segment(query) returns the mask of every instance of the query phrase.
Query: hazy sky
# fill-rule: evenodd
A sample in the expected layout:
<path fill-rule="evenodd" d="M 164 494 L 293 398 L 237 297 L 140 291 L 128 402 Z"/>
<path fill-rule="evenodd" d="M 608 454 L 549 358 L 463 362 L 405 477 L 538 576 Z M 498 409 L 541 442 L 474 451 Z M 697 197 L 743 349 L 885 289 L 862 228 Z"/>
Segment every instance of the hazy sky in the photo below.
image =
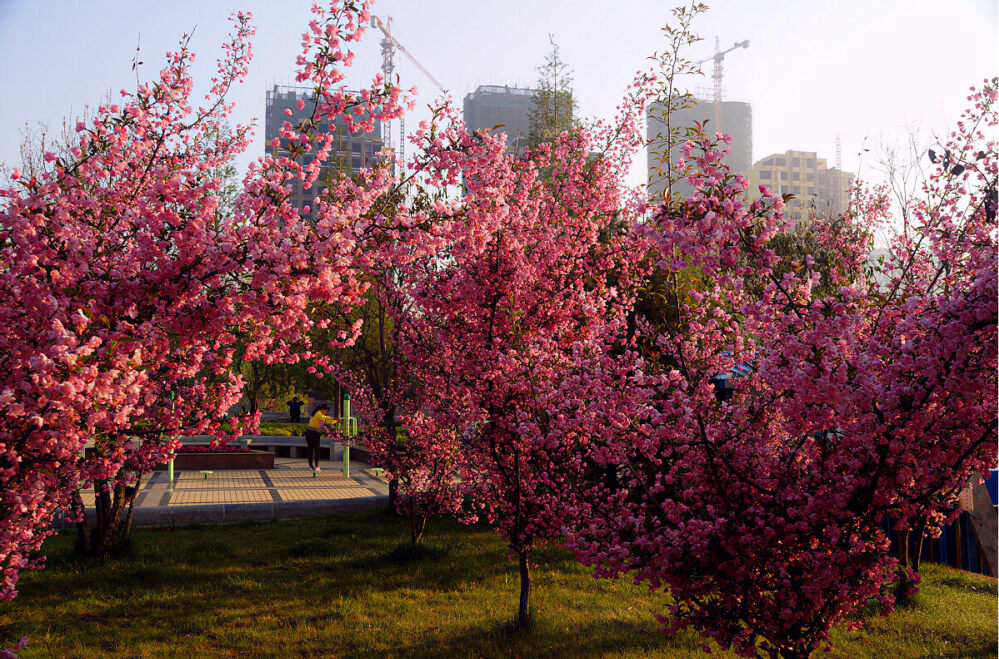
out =
<path fill-rule="evenodd" d="M 747 38 L 751 44 L 725 57 L 724 98 L 753 104 L 754 160 L 789 149 L 816 151 L 834 165 L 836 133 L 842 134 L 842 167 L 872 179 L 879 143 L 896 140 L 913 130 L 941 134 L 960 117 L 969 87 L 999 71 L 997 0 L 716 0 L 693 28 L 706 39 L 690 50 L 692 60 L 711 57 L 716 34 L 724 48 Z M 242 0 L 86 0 L 0 0 L 0 161 L 16 166 L 22 126 L 40 121 L 54 126 L 100 100 L 107 90 L 135 89 L 135 76 L 130 67 L 140 33 L 143 80 L 155 76 L 163 64 L 163 53 L 175 47 L 180 35 L 197 27 L 191 46 L 200 57 L 194 70 L 197 83 L 203 85 L 213 70 L 233 9 L 251 9 L 258 27 L 250 76 L 234 97 L 238 122 L 259 117 L 257 137 L 242 165 L 261 153 L 265 92 L 271 84 L 293 83 L 294 61 L 311 2 Z M 548 49 L 548 34 L 552 32 L 575 76 L 574 88 L 583 115 L 609 116 L 636 70 L 650 66 L 646 58 L 666 45 L 659 29 L 670 17 L 670 3 L 647 0 L 509 0 L 489 3 L 472 0 L 381 0 L 372 10 L 379 16 L 392 15 L 394 34 L 453 95 L 457 103 L 479 84 L 533 85 Z M 424 107 L 438 92 L 402 54 L 395 55 L 402 84 L 420 87 L 419 107 L 408 119 L 410 128 L 428 115 Z M 381 67 L 377 30 L 369 30 L 348 79 L 359 86 Z M 704 79 L 690 80 L 692 90 L 711 94 L 710 62 Z M 644 157 L 633 178 L 637 184 L 644 170 Z M 870 152 L 859 158 L 865 139 Z"/>

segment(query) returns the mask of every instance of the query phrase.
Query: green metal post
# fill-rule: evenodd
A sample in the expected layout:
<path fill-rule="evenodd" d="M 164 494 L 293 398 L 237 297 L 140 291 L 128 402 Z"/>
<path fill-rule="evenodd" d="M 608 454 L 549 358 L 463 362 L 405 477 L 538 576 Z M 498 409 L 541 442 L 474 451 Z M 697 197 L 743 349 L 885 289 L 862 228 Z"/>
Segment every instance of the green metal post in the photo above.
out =
<path fill-rule="evenodd" d="M 168 492 L 172 493 L 174 486 L 174 463 L 173 452 L 168 463 Z M 175 411 L 176 399 L 176 392 L 171 390 L 170 392 L 171 404 L 171 412 Z M 176 439 L 179 437 L 175 436 L 171 439 Z"/>
<path fill-rule="evenodd" d="M 350 408 L 350 398 L 349 393 L 345 393 L 343 399 L 343 417 L 341 421 L 341 430 L 344 438 L 343 447 L 343 474 L 344 478 L 350 478 L 350 448 L 349 444 L 350 432 L 350 421 L 351 417 Z"/>

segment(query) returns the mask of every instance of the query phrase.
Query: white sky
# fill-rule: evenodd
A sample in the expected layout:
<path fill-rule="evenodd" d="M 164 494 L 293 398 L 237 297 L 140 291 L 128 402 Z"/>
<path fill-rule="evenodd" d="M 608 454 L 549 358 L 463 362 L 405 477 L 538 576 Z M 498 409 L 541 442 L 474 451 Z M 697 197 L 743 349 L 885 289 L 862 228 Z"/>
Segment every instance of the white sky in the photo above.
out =
<path fill-rule="evenodd" d="M 748 38 L 751 47 L 731 52 L 725 59 L 725 100 L 749 101 L 753 106 L 754 160 L 789 149 L 814 151 L 834 165 L 836 132 L 842 134 L 842 168 L 872 179 L 878 147 L 916 129 L 925 136 L 944 133 L 963 111 L 968 88 L 999 71 L 997 0 L 715 0 L 693 27 L 705 40 L 691 48 L 690 59 L 711 57 L 716 34 L 724 48 Z M 99 101 L 108 90 L 135 89 L 135 76 L 130 67 L 140 33 L 143 79 L 155 77 L 163 63 L 163 52 L 174 49 L 181 34 L 198 26 L 191 46 L 200 57 L 194 70 L 196 83 L 205 87 L 229 27 L 227 16 L 235 9 L 251 9 L 258 28 L 250 76 L 234 97 L 237 122 L 259 117 L 257 137 L 240 165 L 262 153 L 265 92 L 273 83 L 291 83 L 301 34 L 309 18 L 309 1 L 211 0 L 86 0 L 0 0 L 0 162 L 17 166 L 21 127 L 40 121 L 55 127 Z M 659 29 L 671 17 L 668 3 L 645 0 L 513 0 L 486 2 L 475 0 L 381 0 L 372 10 L 379 16 L 392 15 L 394 34 L 460 102 L 477 84 L 533 85 L 548 49 L 548 34 L 553 33 L 575 78 L 574 88 L 583 115 L 609 117 L 635 71 L 650 64 L 645 58 L 666 46 Z M 412 127 L 429 114 L 424 108 L 437 91 L 401 53 L 395 61 L 404 86 L 419 86 L 418 108 L 406 122 Z M 381 65 L 377 30 L 369 30 L 347 79 L 356 86 L 369 79 Z M 710 62 L 703 78 L 691 82 L 692 89 L 711 93 Z M 644 175 L 644 156 L 631 181 L 640 184 Z M 859 155 L 865 143 L 872 152 Z"/>

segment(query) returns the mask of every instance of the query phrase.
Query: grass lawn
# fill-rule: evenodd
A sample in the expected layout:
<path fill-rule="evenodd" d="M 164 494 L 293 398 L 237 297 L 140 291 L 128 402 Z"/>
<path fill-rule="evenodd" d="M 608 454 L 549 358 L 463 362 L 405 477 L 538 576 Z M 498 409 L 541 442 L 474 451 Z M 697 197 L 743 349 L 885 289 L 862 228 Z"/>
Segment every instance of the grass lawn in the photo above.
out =
<path fill-rule="evenodd" d="M 259 435 L 276 436 L 303 436 L 306 426 L 299 423 L 294 423 L 270 421 L 261 421 L 260 426 Z"/>
<path fill-rule="evenodd" d="M 532 596 L 535 625 L 529 632 L 511 632 L 519 588 L 516 569 L 499 537 L 484 527 L 466 528 L 447 521 L 431 520 L 425 537 L 426 551 L 416 556 L 397 548 L 407 538 L 406 521 L 378 511 L 341 516 L 269 523 L 135 530 L 133 555 L 117 560 L 80 559 L 72 553 L 72 532 L 47 542 L 48 568 L 22 573 L 19 597 L 0 606 L 0 643 L 10 644 L 25 634 L 31 638 L 19 657 L 242 657 L 355 656 L 490 657 L 701 657 L 702 640 L 690 632 L 670 638 L 659 633 L 652 611 L 663 609 L 664 596 L 627 582 L 596 581 L 562 548 L 538 551 Z M 920 596 L 888 617 L 872 616 L 859 632 L 836 631 L 830 657 L 995 657 L 997 652 L 997 580 L 927 564 Z"/>

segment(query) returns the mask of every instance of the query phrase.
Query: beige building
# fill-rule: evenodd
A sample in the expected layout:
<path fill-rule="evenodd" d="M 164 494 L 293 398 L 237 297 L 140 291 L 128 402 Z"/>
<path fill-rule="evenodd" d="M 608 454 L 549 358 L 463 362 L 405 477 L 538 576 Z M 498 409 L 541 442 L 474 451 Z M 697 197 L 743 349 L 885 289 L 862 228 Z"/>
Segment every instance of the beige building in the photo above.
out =
<path fill-rule="evenodd" d="M 855 175 L 835 168 L 827 168 L 826 159 L 818 158 L 815 152 L 789 150 L 782 154 L 772 154 L 756 162 L 752 168 L 741 172 L 748 180 L 750 195 L 756 198 L 760 184 L 764 185 L 777 194 L 791 194 L 795 196 L 784 206 L 786 215 L 800 221 L 814 215 L 829 217 L 841 214 L 848 208 L 849 192 Z"/>

